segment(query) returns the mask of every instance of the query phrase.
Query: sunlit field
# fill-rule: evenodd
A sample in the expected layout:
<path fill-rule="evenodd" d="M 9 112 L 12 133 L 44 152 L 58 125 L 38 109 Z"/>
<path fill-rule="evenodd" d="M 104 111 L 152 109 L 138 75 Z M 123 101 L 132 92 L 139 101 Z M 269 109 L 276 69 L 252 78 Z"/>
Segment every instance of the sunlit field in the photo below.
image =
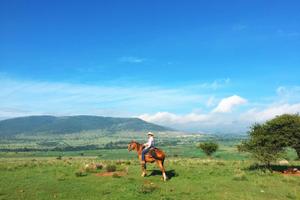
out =
<path fill-rule="evenodd" d="M 248 155 L 239 153 L 232 143 L 221 143 L 220 150 L 211 158 L 207 158 L 201 150 L 192 145 L 175 146 L 163 148 L 168 155 L 165 165 L 169 179 L 165 183 L 161 178 L 161 173 L 155 164 L 147 164 L 148 177 L 141 177 L 140 165 L 137 160 L 135 152 L 129 152 L 125 149 L 121 149 L 63 152 L 17 152 L 1 153 L 0 176 L 0 199 L 116 199 L 143 198 L 166 199 L 226 199 L 230 200 L 239 199 L 279 199 L 300 199 L 300 176 L 287 176 L 277 172 L 273 172 L 257 167 Z M 101 176 L 107 172 L 107 167 L 112 165 L 116 167 L 115 171 L 109 176 Z M 294 160 L 295 156 L 293 152 L 288 152 L 289 160 Z M 290 165 L 299 166 L 300 161 L 290 161 Z M 96 164 L 102 167 L 96 168 L 88 168 Z"/>
<path fill-rule="evenodd" d="M 213 159 L 171 159 L 166 162 L 167 173 L 170 179 L 166 182 L 162 182 L 160 171 L 153 165 L 148 166 L 148 177 L 140 177 L 140 167 L 138 162 L 132 160 L 128 161 L 107 161 L 94 158 L 75 158 L 67 157 L 60 160 L 55 158 L 21 159 L 12 158 L 8 159 L 1 159 L 1 164 L 0 199 L 109 199 L 140 198 L 175 199 L 251 199 L 255 200 L 260 199 L 300 199 L 300 177 L 284 176 L 281 174 L 249 168 L 252 163 L 248 161 Z M 100 163 L 104 165 L 112 164 L 117 166 L 117 171 L 123 171 L 126 173 L 121 176 L 116 175 L 105 177 L 95 175 L 105 171 L 105 168 L 97 170 L 84 172 L 79 177 L 77 173 L 88 163 Z M 298 161 L 292 164 L 300 164 Z"/>

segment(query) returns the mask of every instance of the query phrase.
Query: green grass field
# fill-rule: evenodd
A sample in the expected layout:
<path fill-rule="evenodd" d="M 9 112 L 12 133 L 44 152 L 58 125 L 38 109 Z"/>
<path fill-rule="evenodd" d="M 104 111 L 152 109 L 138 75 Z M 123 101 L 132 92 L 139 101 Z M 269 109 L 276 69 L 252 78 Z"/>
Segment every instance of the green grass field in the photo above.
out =
<path fill-rule="evenodd" d="M 300 177 L 288 176 L 259 169 L 251 169 L 252 162 L 247 154 L 241 154 L 236 151 L 235 145 L 226 142 L 220 144 L 220 149 L 211 159 L 207 159 L 205 155 L 193 145 L 172 146 L 163 148 L 169 155 L 165 163 L 167 173 L 170 179 L 166 182 L 161 181 L 161 174 L 157 167 L 153 164 L 148 165 L 148 177 L 140 177 L 140 167 L 134 152 L 129 152 L 125 149 L 98 150 L 63 152 L 4 152 L 0 153 L 0 199 L 117 199 L 143 198 L 152 199 L 226 199 L 230 200 L 239 199 L 251 199 L 255 200 L 264 199 L 280 200 L 287 199 L 300 199 Z M 83 169 L 85 165 L 91 163 L 100 163 L 104 165 L 112 164 L 116 166 L 118 171 L 127 171 L 126 175 L 119 177 L 100 177 L 95 174 L 105 172 L 106 168 L 85 172 Z M 290 165 L 299 166 L 300 161 L 290 161 Z M 295 156 L 293 152 L 288 152 L 289 159 L 293 160 Z M 75 176 L 80 171 L 84 171 L 83 176 Z M 127 160 L 122 163 L 118 160 Z"/>
<path fill-rule="evenodd" d="M 148 166 L 148 174 L 154 174 L 144 178 L 140 176 L 140 167 L 137 161 L 126 162 L 122 163 L 114 161 L 106 161 L 95 158 L 80 158 L 63 158 L 61 161 L 54 158 L 9 158 L 1 159 L 1 164 L 0 199 L 121 199 L 140 198 L 163 199 L 226 199 L 230 200 L 239 199 L 251 199 L 255 200 L 262 199 L 300 199 L 300 177 L 288 177 L 276 173 L 264 172 L 260 170 L 249 170 L 251 162 L 247 161 L 219 160 L 197 159 L 171 159 L 166 161 L 167 174 L 171 178 L 166 182 L 161 181 L 161 175 L 156 167 L 152 164 Z M 126 168 L 129 174 L 121 177 L 97 177 L 94 172 L 106 171 L 104 169 L 86 173 L 86 176 L 78 177 L 74 174 L 87 164 L 93 162 L 108 164 L 116 164 L 118 170 L 124 171 Z"/>

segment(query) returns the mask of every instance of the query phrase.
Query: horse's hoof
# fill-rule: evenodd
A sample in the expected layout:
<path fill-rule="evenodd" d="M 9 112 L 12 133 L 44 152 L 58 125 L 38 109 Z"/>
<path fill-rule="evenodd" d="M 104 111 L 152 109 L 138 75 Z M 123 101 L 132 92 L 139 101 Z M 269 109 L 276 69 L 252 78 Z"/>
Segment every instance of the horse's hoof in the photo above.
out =
<path fill-rule="evenodd" d="M 167 181 L 168 179 L 169 178 L 165 175 L 161 178 L 163 178 L 163 181 Z"/>

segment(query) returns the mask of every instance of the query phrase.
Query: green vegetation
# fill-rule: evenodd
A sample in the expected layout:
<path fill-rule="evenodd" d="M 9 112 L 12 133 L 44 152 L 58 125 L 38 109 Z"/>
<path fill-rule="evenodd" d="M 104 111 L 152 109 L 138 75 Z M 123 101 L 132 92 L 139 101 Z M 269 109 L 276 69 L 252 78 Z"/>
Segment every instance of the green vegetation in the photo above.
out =
<path fill-rule="evenodd" d="M 4 120 L 0 121 L 0 136 L 4 136 L 9 137 L 19 134 L 31 135 L 48 134 L 61 134 L 78 133 L 83 131 L 96 130 L 100 130 L 107 133 L 111 134 L 117 132 L 126 130 L 127 131 L 167 131 L 171 129 L 161 126 L 146 122 L 140 119 L 136 118 L 115 118 L 111 117 L 89 116 L 71 116 L 65 117 L 43 116 L 31 116 L 29 117 L 22 117 Z"/>
<path fill-rule="evenodd" d="M 116 166 L 114 165 L 110 165 L 112 164 L 106 166 L 106 171 L 109 172 L 115 172 L 116 170 Z"/>
<path fill-rule="evenodd" d="M 198 147 L 208 156 L 210 156 L 217 151 L 218 147 L 218 144 L 214 142 L 206 142 L 204 143 L 200 143 Z"/>
<path fill-rule="evenodd" d="M 241 140 L 231 140 L 218 138 L 219 149 L 210 160 L 206 159 L 205 153 L 198 150 L 196 143 L 191 145 L 191 140 L 196 141 L 211 139 L 212 136 L 206 137 L 202 136 L 198 138 L 185 136 L 177 138 L 177 143 L 182 145 L 160 146 L 167 154 L 165 165 L 170 180 L 165 183 L 161 180 L 161 173 L 154 163 L 147 166 L 149 176 L 144 178 L 140 177 L 140 166 L 135 153 L 129 153 L 126 148 L 86 150 L 78 151 L 48 151 L 0 152 L 0 199 L 112 199 L 137 198 L 176 199 L 259 199 L 299 199 L 300 183 L 299 177 L 287 177 L 277 173 L 264 172 L 249 159 L 248 154 L 238 152 L 236 146 Z M 295 151 L 290 151 L 286 158 L 294 166 L 299 166 L 300 162 L 293 161 L 297 156 Z M 107 173 L 107 171 L 113 171 L 111 176 L 97 176 L 98 173 Z M 171 142 L 175 138 L 170 138 Z"/>
<path fill-rule="evenodd" d="M 297 161 L 297 140 L 288 141 L 286 137 L 276 137 L 283 133 L 289 133 L 290 137 L 297 138 L 298 130 L 293 117 L 285 116 L 261 125 L 254 125 L 250 131 L 248 141 L 244 137 L 228 135 L 189 135 L 171 131 L 156 132 L 156 145 L 167 153 L 165 165 L 169 179 L 166 183 L 161 180 L 161 173 L 155 164 L 147 164 L 148 176 L 142 179 L 140 165 L 134 152 L 128 152 L 127 145 L 133 138 L 142 142 L 147 139 L 140 132 L 130 131 L 109 132 L 102 130 L 88 130 L 75 133 L 62 134 L 40 133 L 35 135 L 27 134 L 17 134 L 12 137 L 2 137 L 0 141 L 0 199 L 125 199 L 206 199 L 222 199 L 226 200 L 253 199 L 257 200 L 264 199 L 300 199 L 300 176 L 284 175 L 280 172 L 289 169 L 300 168 L 300 161 Z M 261 161 L 268 163 L 270 170 L 265 170 L 264 166 L 257 163 L 251 159 L 250 155 Z M 277 158 L 287 159 L 288 164 L 279 165 L 275 162 Z M 238 151 L 237 145 L 244 152 Z M 199 151 L 199 147 L 204 151 Z"/>
<path fill-rule="evenodd" d="M 38 158 L 34 159 L 30 158 L 11 158 L 1 159 L 0 166 L 0 199 L 111 199 L 149 198 L 152 199 L 217 199 L 228 200 L 253 199 L 257 200 L 266 199 L 277 199 L 284 200 L 300 198 L 300 177 L 286 176 L 276 173 L 265 172 L 251 167 L 253 162 L 248 161 L 215 159 L 217 160 L 174 158 L 169 158 L 166 162 L 167 175 L 170 177 L 169 181 L 163 183 L 158 168 L 154 165 L 148 165 L 148 177 L 140 177 L 140 167 L 137 160 L 130 160 L 130 165 L 125 161 L 120 164 L 116 161 L 102 160 L 95 158 L 83 158 L 79 157 L 75 158 L 66 157 L 61 160 L 57 160 L 54 158 Z M 124 175 L 101 176 L 97 176 L 98 173 L 106 172 L 105 168 L 97 170 L 97 173 L 92 172 L 80 171 L 87 163 L 101 163 L 104 165 L 112 165 L 116 166 L 116 170 L 122 172 L 127 169 L 128 173 Z M 291 163 L 296 167 L 300 162 L 295 161 Z"/>
<path fill-rule="evenodd" d="M 300 117 L 298 114 L 292 115 L 287 114 L 279 116 L 271 120 L 270 120 L 263 124 L 257 124 L 253 125 L 249 132 L 249 139 L 246 140 L 238 147 L 240 151 L 250 152 L 255 159 L 269 166 L 273 162 L 280 158 L 285 151 L 287 147 L 294 148 L 297 153 L 299 159 L 300 153 Z"/>

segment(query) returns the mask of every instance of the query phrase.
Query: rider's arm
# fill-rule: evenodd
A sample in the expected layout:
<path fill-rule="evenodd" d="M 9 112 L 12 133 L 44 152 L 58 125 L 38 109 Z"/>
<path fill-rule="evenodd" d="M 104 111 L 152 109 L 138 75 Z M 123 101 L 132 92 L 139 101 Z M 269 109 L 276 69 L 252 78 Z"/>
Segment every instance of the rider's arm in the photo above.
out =
<path fill-rule="evenodd" d="M 148 140 L 148 142 L 143 145 L 147 147 L 151 146 L 151 144 L 153 140 L 153 138 L 151 136 Z"/>

